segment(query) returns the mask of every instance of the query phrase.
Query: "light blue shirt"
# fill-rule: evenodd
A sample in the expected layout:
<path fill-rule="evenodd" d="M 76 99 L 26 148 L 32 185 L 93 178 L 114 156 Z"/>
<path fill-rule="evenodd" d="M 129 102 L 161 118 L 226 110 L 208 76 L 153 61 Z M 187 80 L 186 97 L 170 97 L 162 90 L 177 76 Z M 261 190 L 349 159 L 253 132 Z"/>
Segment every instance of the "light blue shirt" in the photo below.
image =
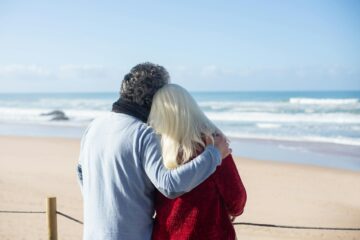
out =
<path fill-rule="evenodd" d="M 212 174 L 221 161 L 220 152 L 213 146 L 207 146 L 204 152 L 192 161 L 173 170 L 168 170 L 162 165 L 161 148 L 159 140 L 153 129 L 137 119 L 128 115 L 111 112 L 100 118 L 95 119 L 90 125 L 82 138 L 78 170 L 79 179 L 83 196 L 84 218 L 84 229 L 83 235 L 84 239 L 105 240 L 147 240 L 151 239 L 154 210 L 153 202 L 155 187 L 168 198 L 174 198 L 193 189 Z"/>

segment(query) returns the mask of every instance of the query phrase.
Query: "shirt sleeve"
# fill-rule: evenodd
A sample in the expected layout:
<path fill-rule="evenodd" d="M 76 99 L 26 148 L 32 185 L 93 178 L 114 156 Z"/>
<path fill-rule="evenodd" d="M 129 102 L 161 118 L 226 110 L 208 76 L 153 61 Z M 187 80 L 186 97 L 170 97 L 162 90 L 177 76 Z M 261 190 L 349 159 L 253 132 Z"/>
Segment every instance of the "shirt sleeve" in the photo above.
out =
<path fill-rule="evenodd" d="M 88 132 L 91 125 L 90 123 L 89 125 L 84 132 L 80 142 L 80 150 L 78 162 L 76 170 L 77 174 L 77 177 L 81 192 L 82 192 L 83 184 L 83 179 L 82 166 L 84 154 L 84 142 L 86 141 L 86 137 Z"/>
<path fill-rule="evenodd" d="M 142 163 L 145 171 L 150 180 L 157 189 L 165 196 L 169 198 L 175 198 L 185 193 L 190 191 L 201 183 L 211 175 L 215 171 L 217 166 L 221 163 L 221 153 L 213 146 L 207 146 L 202 154 L 191 161 L 172 170 L 166 169 L 163 164 L 163 160 L 161 154 L 161 145 L 158 136 L 153 132 L 146 135 L 141 145 L 144 146 L 142 153 Z"/>
<path fill-rule="evenodd" d="M 247 194 L 233 159 L 231 155 L 230 155 L 224 159 L 221 164 L 216 171 L 214 175 L 215 182 L 218 189 L 228 211 L 229 215 L 233 216 L 237 216 L 242 214 L 244 209 L 247 198 Z"/>

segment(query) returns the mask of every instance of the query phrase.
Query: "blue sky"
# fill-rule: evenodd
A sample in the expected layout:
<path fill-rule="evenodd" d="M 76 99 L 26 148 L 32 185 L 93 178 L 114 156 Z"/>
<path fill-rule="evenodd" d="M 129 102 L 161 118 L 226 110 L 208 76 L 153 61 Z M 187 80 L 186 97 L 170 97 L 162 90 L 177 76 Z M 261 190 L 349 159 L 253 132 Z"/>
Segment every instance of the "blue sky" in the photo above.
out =
<path fill-rule="evenodd" d="M 117 91 L 123 76 L 132 66 L 140 62 L 151 61 L 165 66 L 169 71 L 173 81 L 193 91 L 294 90 L 360 90 L 360 1 L 320 1 L 182 1 L 26 1 L 0 1 L 0 92 L 59 92 L 82 91 Z"/>

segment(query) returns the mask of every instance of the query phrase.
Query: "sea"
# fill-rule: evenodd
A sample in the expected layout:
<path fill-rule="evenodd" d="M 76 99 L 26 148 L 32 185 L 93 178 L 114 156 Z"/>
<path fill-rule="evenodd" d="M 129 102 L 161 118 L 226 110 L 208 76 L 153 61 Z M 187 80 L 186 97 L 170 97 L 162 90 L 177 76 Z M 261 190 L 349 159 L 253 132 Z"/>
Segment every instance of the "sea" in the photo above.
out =
<path fill-rule="evenodd" d="M 269 160 L 305 164 L 360 171 L 360 91 L 268 91 L 244 92 L 190 92 L 198 104 L 208 117 L 229 137 L 234 155 L 261 160 Z M 117 92 L 95 92 L 93 93 L 0 93 L 0 135 L 61 137 L 72 138 L 81 138 L 86 127 L 93 119 L 102 115 L 111 110 L 112 103 L 119 97 Z"/>

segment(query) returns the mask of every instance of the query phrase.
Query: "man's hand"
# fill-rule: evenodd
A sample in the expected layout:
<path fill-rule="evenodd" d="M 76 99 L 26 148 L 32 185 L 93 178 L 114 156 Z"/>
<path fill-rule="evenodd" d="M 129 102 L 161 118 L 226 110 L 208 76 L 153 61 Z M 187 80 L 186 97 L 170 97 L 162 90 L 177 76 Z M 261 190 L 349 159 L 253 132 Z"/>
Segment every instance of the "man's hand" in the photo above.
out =
<path fill-rule="evenodd" d="M 215 147 L 220 151 L 222 158 L 223 159 L 227 157 L 232 151 L 233 150 L 229 148 L 229 144 L 227 140 L 223 134 L 215 133 L 214 135 L 213 133 L 214 142 L 211 141 L 211 138 L 207 137 L 205 139 L 207 145 L 210 144 L 214 144 Z"/>

